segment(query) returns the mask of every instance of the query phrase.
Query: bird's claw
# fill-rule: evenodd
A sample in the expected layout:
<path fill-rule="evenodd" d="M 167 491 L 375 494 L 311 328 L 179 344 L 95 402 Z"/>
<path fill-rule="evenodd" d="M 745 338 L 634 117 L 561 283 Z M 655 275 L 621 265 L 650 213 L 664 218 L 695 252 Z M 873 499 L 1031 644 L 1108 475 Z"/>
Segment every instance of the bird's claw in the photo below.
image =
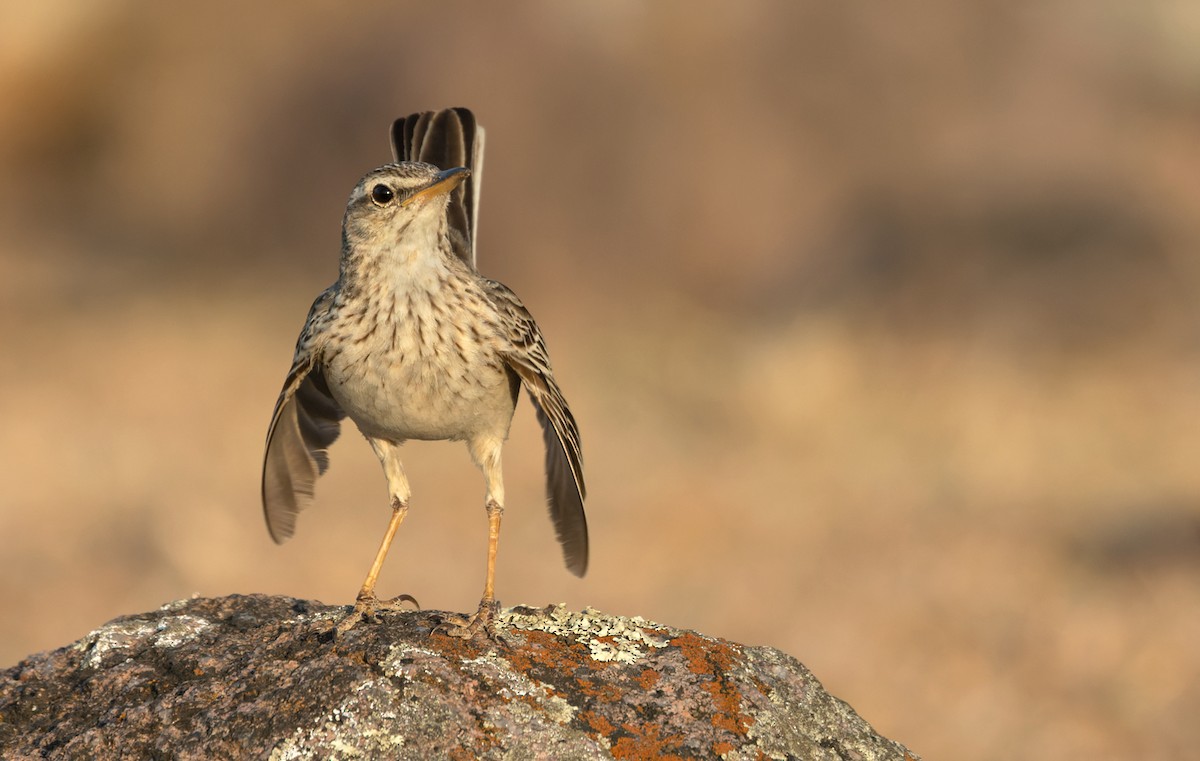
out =
<path fill-rule="evenodd" d="M 372 594 L 364 596 L 360 594 L 351 610 L 336 626 L 333 633 L 335 638 L 344 634 L 361 621 L 376 621 L 380 613 L 387 611 L 397 611 L 406 609 L 406 605 L 410 605 L 417 610 L 421 610 L 419 603 L 412 595 L 402 594 L 387 600 L 381 600 Z"/>
<path fill-rule="evenodd" d="M 434 630 L 448 636 L 463 639 L 472 639 L 481 632 L 485 632 L 490 638 L 495 636 L 494 621 L 499 609 L 499 603 L 495 600 L 482 600 L 477 611 L 470 616 L 463 616 L 459 614 L 446 614 L 443 619 Z"/>

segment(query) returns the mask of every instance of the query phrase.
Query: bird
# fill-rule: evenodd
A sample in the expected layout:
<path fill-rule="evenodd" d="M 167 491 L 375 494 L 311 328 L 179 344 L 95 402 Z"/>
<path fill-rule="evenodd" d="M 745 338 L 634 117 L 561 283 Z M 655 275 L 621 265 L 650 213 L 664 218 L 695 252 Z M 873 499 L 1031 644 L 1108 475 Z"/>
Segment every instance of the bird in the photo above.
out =
<path fill-rule="evenodd" d="M 401 445 L 410 440 L 462 440 L 485 480 L 488 535 L 486 578 L 478 609 L 470 616 L 447 614 L 437 628 L 450 636 L 469 638 L 483 632 L 493 635 L 498 606 L 494 586 L 496 556 L 505 498 L 500 458 L 522 386 L 527 391 L 544 434 L 547 505 L 567 568 L 582 578 L 589 562 L 582 453 L 578 425 L 554 376 L 542 331 L 517 295 L 505 285 L 480 275 L 476 268 L 477 211 L 482 177 L 484 131 L 470 110 L 462 107 L 416 113 L 394 121 L 391 130 L 393 161 L 368 172 L 352 190 L 344 213 L 338 279 L 314 300 L 296 344 L 291 367 L 274 407 L 266 439 L 262 477 L 262 503 L 268 531 L 277 544 L 293 536 L 298 515 L 313 503 L 315 480 L 329 468 L 328 452 L 346 417 L 356 425 L 379 459 L 387 482 L 392 514 L 379 548 L 349 614 L 336 625 L 336 634 L 415 600 L 408 594 L 381 601 L 374 588 L 394 536 L 408 510 L 411 491 L 400 457 Z"/>

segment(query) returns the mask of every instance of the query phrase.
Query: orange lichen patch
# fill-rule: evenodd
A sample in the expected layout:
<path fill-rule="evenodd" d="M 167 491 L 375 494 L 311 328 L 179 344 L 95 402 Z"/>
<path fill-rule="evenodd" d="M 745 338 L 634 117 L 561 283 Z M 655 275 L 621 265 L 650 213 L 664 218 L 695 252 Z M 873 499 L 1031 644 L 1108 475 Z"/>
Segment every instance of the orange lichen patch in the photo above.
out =
<path fill-rule="evenodd" d="M 578 679 L 577 684 L 581 694 L 593 700 L 607 703 L 620 702 L 624 696 L 623 690 L 615 684 L 598 683 L 589 679 Z"/>
<path fill-rule="evenodd" d="M 730 643 L 720 640 L 708 640 L 693 633 L 687 632 L 670 640 L 671 645 L 678 647 L 688 662 L 689 668 L 694 674 L 719 676 L 728 672 L 736 662 L 741 661 L 741 653 Z"/>
<path fill-rule="evenodd" d="M 759 693 L 764 695 L 768 695 L 772 692 L 772 688 L 756 675 L 752 674 L 748 674 L 749 678 Z"/>
<path fill-rule="evenodd" d="M 729 681 L 729 674 L 734 665 L 742 660 L 741 652 L 736 646 L 722 640 L 707 640 L 690 632 L 671 639 L 670 644 L 679 648 L 686 660 L 690 671 L 698 675 L 712 676 L 712 680 L 702 685 L 703 689 L 711 695 L 714 711 L 712 722 L 714 727 L 745 737 L 749 727 L 756 720 L 741 710 L 741 697 L 739 688 Z"/>
<path fill-rule="evenodd" d="M 503 656 L 508 663 L 517 671 L 523 673 L 528 673 L 537 656 L 539 661 L 545 643 L 538 643 L 541 647 L 536 646 L 533 641 L 532 632 L 528 632 L 524 635 L 529 646 L 505 649 Z"/>
<path fill-rule="evenodd" d="M 632 761 L 652 761 L 656 760 L 675 761 L 683 761 L 682 757 L 668 752 L 679 747 L 682 743 L 682 737 L 677 735 L 661 737 L 659 726 L 652 724 L 641 725 L 625 724 L 621 728 L 630 734 L 622 737 L 612 746 L 611 751 L 614 758 Z"/>
<path fill-rule="evenodd" d="M 646 668 L 639 676 L 637 680 L 639 685 L 645 690 L 650 690 L 657 684 L 661 676 L 657 670 Z"/>
<path fill-rule="evenodd" d="M 430 641 L 432 646 L 445 657 L 459 661 L 467 660 L 478 656 L 479 648 L 472 642 L 436 632 Z"/>
<path fill-rule="evenodd" d="M 607 718 L 593 710 L 586 710 L 579 713 L 578 718 L 595 732 L 600 735 L 606 737 L 611 737 L 616 728 Z"/>
<path fill-rule="evenodd" d="M 722 684 L 713 683 L 704 687 L 712 696 L 716 710 L 712 720 L 713 726 L 744 737 L 753 719 L 740 711 L 740 698 L 735 690 L 723 689 Z"/>
<path fill-rule="evenodd" d="M 522 633 L 526 640 L 525 646 L 505 651 L 504 656 L 514 669 L 522 673 L 528 673 L 534 665 L 562 672 L 568 672 L 580 666 L 590 664 L 586 648 L 576 643 L 569 642 L 549 632 L 531 630 Z"/>

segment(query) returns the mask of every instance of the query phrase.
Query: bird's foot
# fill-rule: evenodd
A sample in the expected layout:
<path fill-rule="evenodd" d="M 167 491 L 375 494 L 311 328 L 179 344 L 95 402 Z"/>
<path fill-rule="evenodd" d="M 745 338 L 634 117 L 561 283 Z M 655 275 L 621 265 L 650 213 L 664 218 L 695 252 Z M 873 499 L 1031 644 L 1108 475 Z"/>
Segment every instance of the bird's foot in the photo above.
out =
<path fill-rule="evenodd" d="M 489 637 L 495 636 L 494 621 L 499 609 L 499 601 L 483 599 L 480 603 L 478 610 L 472 616 L 464 616 L 457 614 L 446 614 L 434 631 L 440 632 L 452 637 L 463 639 L 472 639 L 481 632 L 485 632 Z"/>
<path fill-rule="evenodd" d="M 376 621 L 380 612 L 405 610 L 410 604 L 413 609 L 419 610 L 420 606 L 415 598 L 407 594 L 402 594 L 387 600 L 381 600 L 373 594 L 360 594 L 352 609 L 336 626 L 334 630 L 335 638 L 348 631 L 361 621 Z"/>

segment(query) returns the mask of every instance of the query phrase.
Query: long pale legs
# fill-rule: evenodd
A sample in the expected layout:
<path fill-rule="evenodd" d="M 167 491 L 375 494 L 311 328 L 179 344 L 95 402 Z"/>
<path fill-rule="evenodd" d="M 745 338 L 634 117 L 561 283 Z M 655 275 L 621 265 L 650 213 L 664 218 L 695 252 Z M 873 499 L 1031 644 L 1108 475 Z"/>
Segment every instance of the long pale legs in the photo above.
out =
<path fill-rule="evenodd" d="M 399 443 L 376 439 L 368 439 L 383 466 L 388 484 L 393 513 L 378 551 L 361 589 L 357 596 L 354 608 L 337 626 L 336 633 L 341 634 L 351 628 L 360 620 L 382 609 L 398 609 L 405 603 L 418 604 L 411 595 L 403 594 L 386 601 L 380 601 L 375 594 L 374 588 L 394 536 L 407 513 L 410 488 L 399 457 Z"/>
<path fill-rule="evenodd" d="M 467 443 L 473 459 L 483 472 L 487 486 L 485 505 L 489 521 L 489 535 L 485 584 L 478 610 L 471 616 L 448 615 L 439 627 L 448 635 L 463 638 L 471 638 L 482 629 L 490 631 L 497 607 L 494 595 L 495 565 L 504 497 L 501 461 L 502 440 L 474 439 Z M 411 491 L 399 457 L 400 444 L 382 439 L 368 439 L 383 466 L 389 487 L 393 514 L 379 549 L 356 600 L 355 608 L 337 625 L 336 632 L 341 634 L 353 627 L 357 622 L 379 610 L 397 609 L 407 602 L 416 604 L 416 599 L 406 594 L 381 602 L 374 593 L 374 588 L 394 535 L 406 515 Z"/>
<path fill-rule="evenodd" d="M 482 629 L 491 633 L 493 621 L 498 607 L 494 595 L 494 574 L 501 518 L 503 513 L 504 491 L 501 464 L 501 450 L 502 440 L 477 438 L 469 441 L 468 446 L 473 459 L 483 472 L 487 487 L 485 506 L 489 522 L 489 535 L 485 584 L 482 597 L 477 611 L 469 617 L 454 615 L 447 616 L 439 628 L 452 637 L 471 638 Z"/>

